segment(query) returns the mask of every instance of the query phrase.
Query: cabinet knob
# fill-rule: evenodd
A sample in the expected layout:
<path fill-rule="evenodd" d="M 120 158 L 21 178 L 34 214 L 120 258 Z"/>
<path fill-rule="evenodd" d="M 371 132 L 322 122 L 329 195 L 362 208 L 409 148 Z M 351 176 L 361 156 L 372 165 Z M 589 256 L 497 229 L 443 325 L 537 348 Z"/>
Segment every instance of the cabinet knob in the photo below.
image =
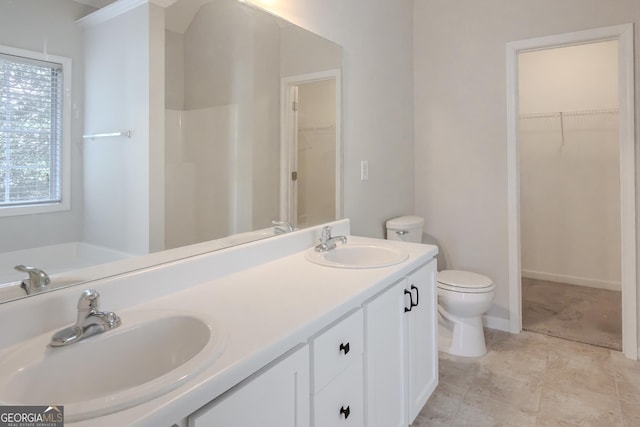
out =
<path fill-rule="evenodd" d="M 350 344 L 347 342 L 346 344 L 342 343 L 340 345 L 339 350 L 343 352 L 344 352 L 345 355 L 349 353 L 350 349 Z"/>
<path fill-rule="evenodd" d="M 350 413 L 350 406 L 347 406 L 346 409 L 343 405 L 340 410 L 340 414 L 344 416 L 345 420 L 346 419 L 349 417 Z"/>

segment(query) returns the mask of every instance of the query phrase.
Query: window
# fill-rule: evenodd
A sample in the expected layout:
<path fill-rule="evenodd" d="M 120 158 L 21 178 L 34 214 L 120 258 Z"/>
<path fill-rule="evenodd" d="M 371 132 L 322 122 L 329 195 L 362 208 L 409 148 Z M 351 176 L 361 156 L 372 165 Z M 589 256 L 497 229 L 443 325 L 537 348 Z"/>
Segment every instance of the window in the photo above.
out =
<path fill-rule="evenodd" d="M 65 124 L 69 104 L 64 90 L 70 80 L 65 75 L 70 69 L 70 59 L 0 46 L 0 215 L 11 215 L 68 209 L 67 173 L 62 166 L 67 167 L 68 128 Z"/>

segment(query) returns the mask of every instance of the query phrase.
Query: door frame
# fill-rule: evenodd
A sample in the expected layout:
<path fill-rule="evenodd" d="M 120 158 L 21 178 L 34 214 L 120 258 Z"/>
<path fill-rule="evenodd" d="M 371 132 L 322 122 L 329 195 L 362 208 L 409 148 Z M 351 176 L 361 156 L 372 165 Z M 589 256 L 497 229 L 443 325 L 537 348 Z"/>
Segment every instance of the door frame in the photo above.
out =
<path fill-rule="evenodd" d="M 290 178 L 297 165 L 297 137 L 294 133 L 297 126 L 297 120 L 290 107 L 293 101 L 293 95 L 295 87 L 301 84 L 331 79 L 335 80 L 336 139 L 335 176 L 335 220 L 342 217 L 342 139 L 341 102 L 342 98 L 341 91 L 341 69 L 331 69 L 329 70 L 285 77 L 281 79 L 281 139 L 280 162 L 281 166 L 280 183 L 280 220 L 287 221 L 295 227 L 297 222 L 295 215 L 296 210 L 297 198 L 295 186 Z"/>
<path fill-rule="evenodd" d="M 618 40 L 619 83 L 619 122 L 621 225 L 622 336 L 623 352 L 630 359 L 638 360 L 637 311 L 636 203 L 635 174 L 635 157 L 634 58 L 633 23 L 612 26 L 510 42 L 506 45 L 507 73 L 507 173 L 508 197 L 508 252 L 510 332 L 519 333 L 522 329 L 520 198 L 519 152 L 518 129 L 518 54 L 521 52 L 570 46 L 610 40 Z"/>

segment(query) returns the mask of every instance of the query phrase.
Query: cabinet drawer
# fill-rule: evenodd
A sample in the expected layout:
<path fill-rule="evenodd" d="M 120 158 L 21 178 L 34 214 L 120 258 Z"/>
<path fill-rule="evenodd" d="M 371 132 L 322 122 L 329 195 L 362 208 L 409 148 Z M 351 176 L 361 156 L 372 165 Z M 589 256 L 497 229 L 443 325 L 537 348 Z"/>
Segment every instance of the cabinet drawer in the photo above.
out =
<path fill-rule="evenodd" d="M 359 310 L 338 323 L 314 339 L 312 343 L 314 392 L 318 392 L 324 387 L 335 377 L 354 361 L 360 360 L 363 352 L 363 317 L 362 310 Z"/>
<path fill-rule="evenodd" d="M 358 360 L 348 366 L 344 372 L 336 378 L 319 393 L 314 398 L 313 410 L 314 427 L 364 427 L 364 397 L 363 370 L 362 355 L 358 355 Z"/>

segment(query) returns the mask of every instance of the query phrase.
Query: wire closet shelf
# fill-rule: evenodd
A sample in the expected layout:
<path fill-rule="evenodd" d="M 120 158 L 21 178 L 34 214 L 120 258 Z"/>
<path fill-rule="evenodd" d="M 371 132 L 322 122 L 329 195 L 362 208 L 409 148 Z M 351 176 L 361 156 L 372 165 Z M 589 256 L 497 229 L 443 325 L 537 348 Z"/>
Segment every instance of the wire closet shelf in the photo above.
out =
<path fill-rule="evenodd" d="M 536 113 L 530 113 L 520 114 L 519 118 L 522 124 L 538 119 L 548 120 L 552 123 L 558 123 L 560 132 L 562 137 L 562 145 L 565 141 L 565 135 L 567 130 L 568 124 L 578 125 L 587 123 L 605 125 L 610 125 L 615 124 L 617 127 L 617 120 L 619 111 L 616 107 L 609 109 L 597 109 Z"/>

